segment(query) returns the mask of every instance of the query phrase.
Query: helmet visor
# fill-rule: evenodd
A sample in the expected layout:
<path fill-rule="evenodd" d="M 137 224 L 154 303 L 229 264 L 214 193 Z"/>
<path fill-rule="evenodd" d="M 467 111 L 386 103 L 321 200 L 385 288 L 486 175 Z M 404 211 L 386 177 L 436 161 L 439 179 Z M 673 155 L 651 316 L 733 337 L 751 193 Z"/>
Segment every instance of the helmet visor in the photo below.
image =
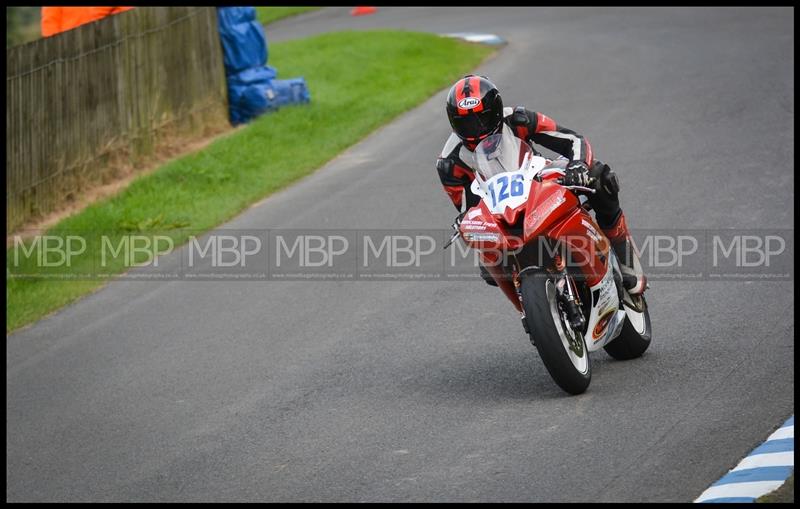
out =
<path fill-rule="evenodd" d="M 451 122 L 452 128 L 457 135 L 463 139 L 470 139 L 475 140 L 486 136 L 493 133 L 498 126 L 496 115 L 489 111 L 473 113 L 462 116 L 451 116 Z"/>

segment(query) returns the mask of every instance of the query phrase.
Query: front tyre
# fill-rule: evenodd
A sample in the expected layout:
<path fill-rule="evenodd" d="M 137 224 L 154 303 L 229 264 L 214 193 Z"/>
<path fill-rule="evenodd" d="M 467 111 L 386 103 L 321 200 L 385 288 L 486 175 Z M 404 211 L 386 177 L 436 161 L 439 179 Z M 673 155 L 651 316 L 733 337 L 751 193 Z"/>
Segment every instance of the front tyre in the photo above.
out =
<path fill-rule="evenodd" d="M 583 335 L 574 331 L 569 324 L 568 316 L 563 305 L 559 300 L 553 279 L 543 272 L 537 272 L 523 277 L 521 281 L 521 291 L 524 311 L 529 328 L 531 339 L 538 351 L 547 370 L 558 386 L 573 395 L 585 392 L 591 380 L 591 364 Z"/>
<path fill-rule="evenodd" d="M 651 343 L 652 333 L 648 307 L 644 295 L 631 296 L 625 291 L 623 304 L 626 312 L 626 316 L 622 330 L 619 336 L 603 347 L 613 358 L 620 360 L 629 360 L 642 356 Z"/>

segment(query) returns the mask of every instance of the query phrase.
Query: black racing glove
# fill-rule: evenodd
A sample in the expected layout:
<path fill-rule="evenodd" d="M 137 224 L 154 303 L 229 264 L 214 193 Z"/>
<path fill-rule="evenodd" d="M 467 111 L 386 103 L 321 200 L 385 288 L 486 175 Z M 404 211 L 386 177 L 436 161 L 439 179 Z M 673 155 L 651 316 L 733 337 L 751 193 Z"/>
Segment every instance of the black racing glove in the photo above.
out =
<path fill-rule="evenodd" d="M 577 160 L 575 161 L 571 161 L 566 167 L 564 176 L 560 180 L 560 184 L 567 186 L 578 186 L 589 187 L 593 184 L 595 179 L 589 176 L 589 169 L 587 163 Z"/>

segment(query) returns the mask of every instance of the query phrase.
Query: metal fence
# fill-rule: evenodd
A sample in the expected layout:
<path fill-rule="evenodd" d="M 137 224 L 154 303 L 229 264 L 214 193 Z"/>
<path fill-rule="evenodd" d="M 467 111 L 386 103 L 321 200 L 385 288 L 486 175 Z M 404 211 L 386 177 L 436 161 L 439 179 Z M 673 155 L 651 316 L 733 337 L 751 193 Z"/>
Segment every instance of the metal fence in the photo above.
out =
<path fill-rule="evenodd" d="M 202 135 L 209 126 L 228 125 L 226 84 L 215 7 L 144 7 L 111 16 L 66 32 L 7 50 L 7 234 L 27 221 L 60 209 L 87 189 L 115 178 L 121 167 L 140 164 L 165 144 Z"/>

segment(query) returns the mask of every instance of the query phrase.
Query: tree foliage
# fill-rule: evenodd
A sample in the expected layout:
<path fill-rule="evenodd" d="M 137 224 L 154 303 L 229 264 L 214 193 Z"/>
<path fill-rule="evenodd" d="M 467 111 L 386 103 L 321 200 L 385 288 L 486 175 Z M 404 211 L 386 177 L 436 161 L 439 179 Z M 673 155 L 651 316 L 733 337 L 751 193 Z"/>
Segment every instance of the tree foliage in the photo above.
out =
<path fill-rule="evenodd" d="M 41 37 L 40 23 L 41 7 L 6 7 L 7 31 L 7 48 L 16 45 L 26 43 Z"/>

